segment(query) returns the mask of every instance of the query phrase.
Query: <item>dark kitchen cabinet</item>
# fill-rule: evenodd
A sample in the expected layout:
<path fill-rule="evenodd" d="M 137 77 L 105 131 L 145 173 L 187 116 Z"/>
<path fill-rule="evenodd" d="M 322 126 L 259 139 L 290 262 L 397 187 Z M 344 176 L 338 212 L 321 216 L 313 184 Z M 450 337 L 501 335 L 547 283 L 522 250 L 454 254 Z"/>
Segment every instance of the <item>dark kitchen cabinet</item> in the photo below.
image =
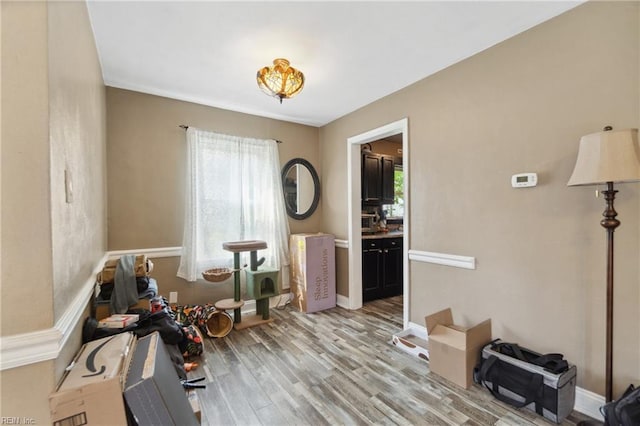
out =
<path fill-rule="evenodd" d="M 381 260 L 382 254 L 382 250 L 380 240 L 363 240 L 362 269 L 362 280 L 363 302 L 365 302 L 382 298 L 381 280 L 382 264 Z"/>
<path fill-rule="evenodd" d="M 363 302 L 399 295 L 403 292 L 403 238 L 376 238 L 376 239 L 363 239 L 362 272 Z"/>
<path fill-rule="evenodd" d="M 380 160 L 381 168 L 381 204 L 394 204 L 395 189 L 394 186 L 394 158 L 390 156 L 381 156 Z"/>
<path fill-rule="evenodd" d="M 367 152 L 362 154 L 362 201 L 363 205 L 370 205 L 393 204 L 394 200 L 394 158 L 390 156 Z"/>

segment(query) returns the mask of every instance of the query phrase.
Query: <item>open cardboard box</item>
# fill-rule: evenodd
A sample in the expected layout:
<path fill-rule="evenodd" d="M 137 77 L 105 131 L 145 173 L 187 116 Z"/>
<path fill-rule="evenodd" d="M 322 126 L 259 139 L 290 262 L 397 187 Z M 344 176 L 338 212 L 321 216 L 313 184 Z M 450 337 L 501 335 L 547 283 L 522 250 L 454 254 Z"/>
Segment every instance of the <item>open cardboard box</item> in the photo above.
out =
<path fill-rule="evenodd" d="M 49 398 L 51 416 L 54 426 L 72 425 L 127 425 L 130 420 L 125 407 L 125 400 L 134 421 L 142 425 L 198 425 L 197 413 L 193 409 L 185 393 L 166 348 L 158 332 L 154 332 L 139 339 L 131 332 L 104 337 L 84 344 L 65 373 L 58 386 Z"/>
<path fill-rule="evenodd" d="M 470 387 L 472 383 L 473 368 L 477 364 L 480 350 L 484 345 L 491 341 L 491 320 L 488 319 L 472 327 L 465 327 L 454 324 L 451 309 L 448 308 L 439 312 L 426 316 L 425 321 L 428 335 L 429 353 L 429 365 L 431 371 L 466 389 Z"/>
<path fill-rule="evenodd" d="M 122 392 L 123 386 L 131 356 L 135 347 L 136 339 L 132 333 L 121 333 L 90 342 L 83 346 L 65 373 L 56 390 L 49 398 L 52 420 L 54 425 L 75 424 L 109 425 L 118 424 L 127 424 L 127 420 Z"/>

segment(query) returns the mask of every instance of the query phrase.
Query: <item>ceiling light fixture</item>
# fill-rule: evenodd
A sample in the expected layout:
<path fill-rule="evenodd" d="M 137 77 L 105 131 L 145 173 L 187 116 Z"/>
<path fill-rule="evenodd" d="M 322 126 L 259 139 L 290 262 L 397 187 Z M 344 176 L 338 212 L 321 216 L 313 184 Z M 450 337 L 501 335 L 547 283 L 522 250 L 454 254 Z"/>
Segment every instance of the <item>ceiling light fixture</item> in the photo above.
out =
<path fill-rule="evenodd" d="M 304 74 L 298 70 L 292 67 L 287 59 L 279 58 L 272 61 L 274 66 L 268 67 L 264 67 L 257 72 L 257 81 L 258 85 L 264 92 L 270 96 L 274 96 L 279 98 L 281 104 L 283 99 L 288 99 L 294 96 L 301 91 L 304 85 Z"/>

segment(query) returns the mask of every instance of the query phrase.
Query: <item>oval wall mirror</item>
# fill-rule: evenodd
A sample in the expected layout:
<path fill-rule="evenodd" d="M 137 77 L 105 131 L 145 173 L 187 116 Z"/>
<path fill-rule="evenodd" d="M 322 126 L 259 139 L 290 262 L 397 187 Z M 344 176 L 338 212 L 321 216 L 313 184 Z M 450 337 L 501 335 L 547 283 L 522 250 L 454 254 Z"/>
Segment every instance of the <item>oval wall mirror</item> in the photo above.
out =
<path fill-rule="evenodd" d="M 282 179 L 285 204 L 288 215 L 294 219 L 300 220 L 308 218 L 316 209 L 319 201 L 320 193 L 320 186 L 318 174 L 313 167 L 307 160 L 300 158 L 294 158 L 286 163 L 282 170 Z"/>

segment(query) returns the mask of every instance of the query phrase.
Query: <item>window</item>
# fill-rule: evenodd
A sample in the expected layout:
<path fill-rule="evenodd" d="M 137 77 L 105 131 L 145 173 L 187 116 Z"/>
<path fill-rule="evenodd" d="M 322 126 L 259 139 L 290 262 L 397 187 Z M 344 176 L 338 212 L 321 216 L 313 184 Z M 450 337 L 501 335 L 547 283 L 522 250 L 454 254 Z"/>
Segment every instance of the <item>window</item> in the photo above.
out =
<path fill-rule="evenodd" d="M 386 206 L 385 210 L 387 211 L 387 217 L 392 218 L 400 218 L 404 216 L 404 176 L 402 166 L 396 165 L 394 172 L 394 204 Z"/>
<path fill-rule="evenodd" d="M 201 272 L 213 267 L 232 266 L 233 254 L 222 249 L 223 242 L 247 240 L 261 240 L 267 243 L 268 249 L 260 251 L 259 256 L 266 259 L 265 266 L 280 269 L 284 288 L 288 287 L 288 237 L 289 231 L 281 182 L 279 157 L 276 142 L 272 140 L 262 140 L 218 134 L 189 127 L 187 131 L 188 156 L 187 167 L 187 185 L 183 242 L 183 251 L 177 276 L 192 282 L 201 277 Z"/>

